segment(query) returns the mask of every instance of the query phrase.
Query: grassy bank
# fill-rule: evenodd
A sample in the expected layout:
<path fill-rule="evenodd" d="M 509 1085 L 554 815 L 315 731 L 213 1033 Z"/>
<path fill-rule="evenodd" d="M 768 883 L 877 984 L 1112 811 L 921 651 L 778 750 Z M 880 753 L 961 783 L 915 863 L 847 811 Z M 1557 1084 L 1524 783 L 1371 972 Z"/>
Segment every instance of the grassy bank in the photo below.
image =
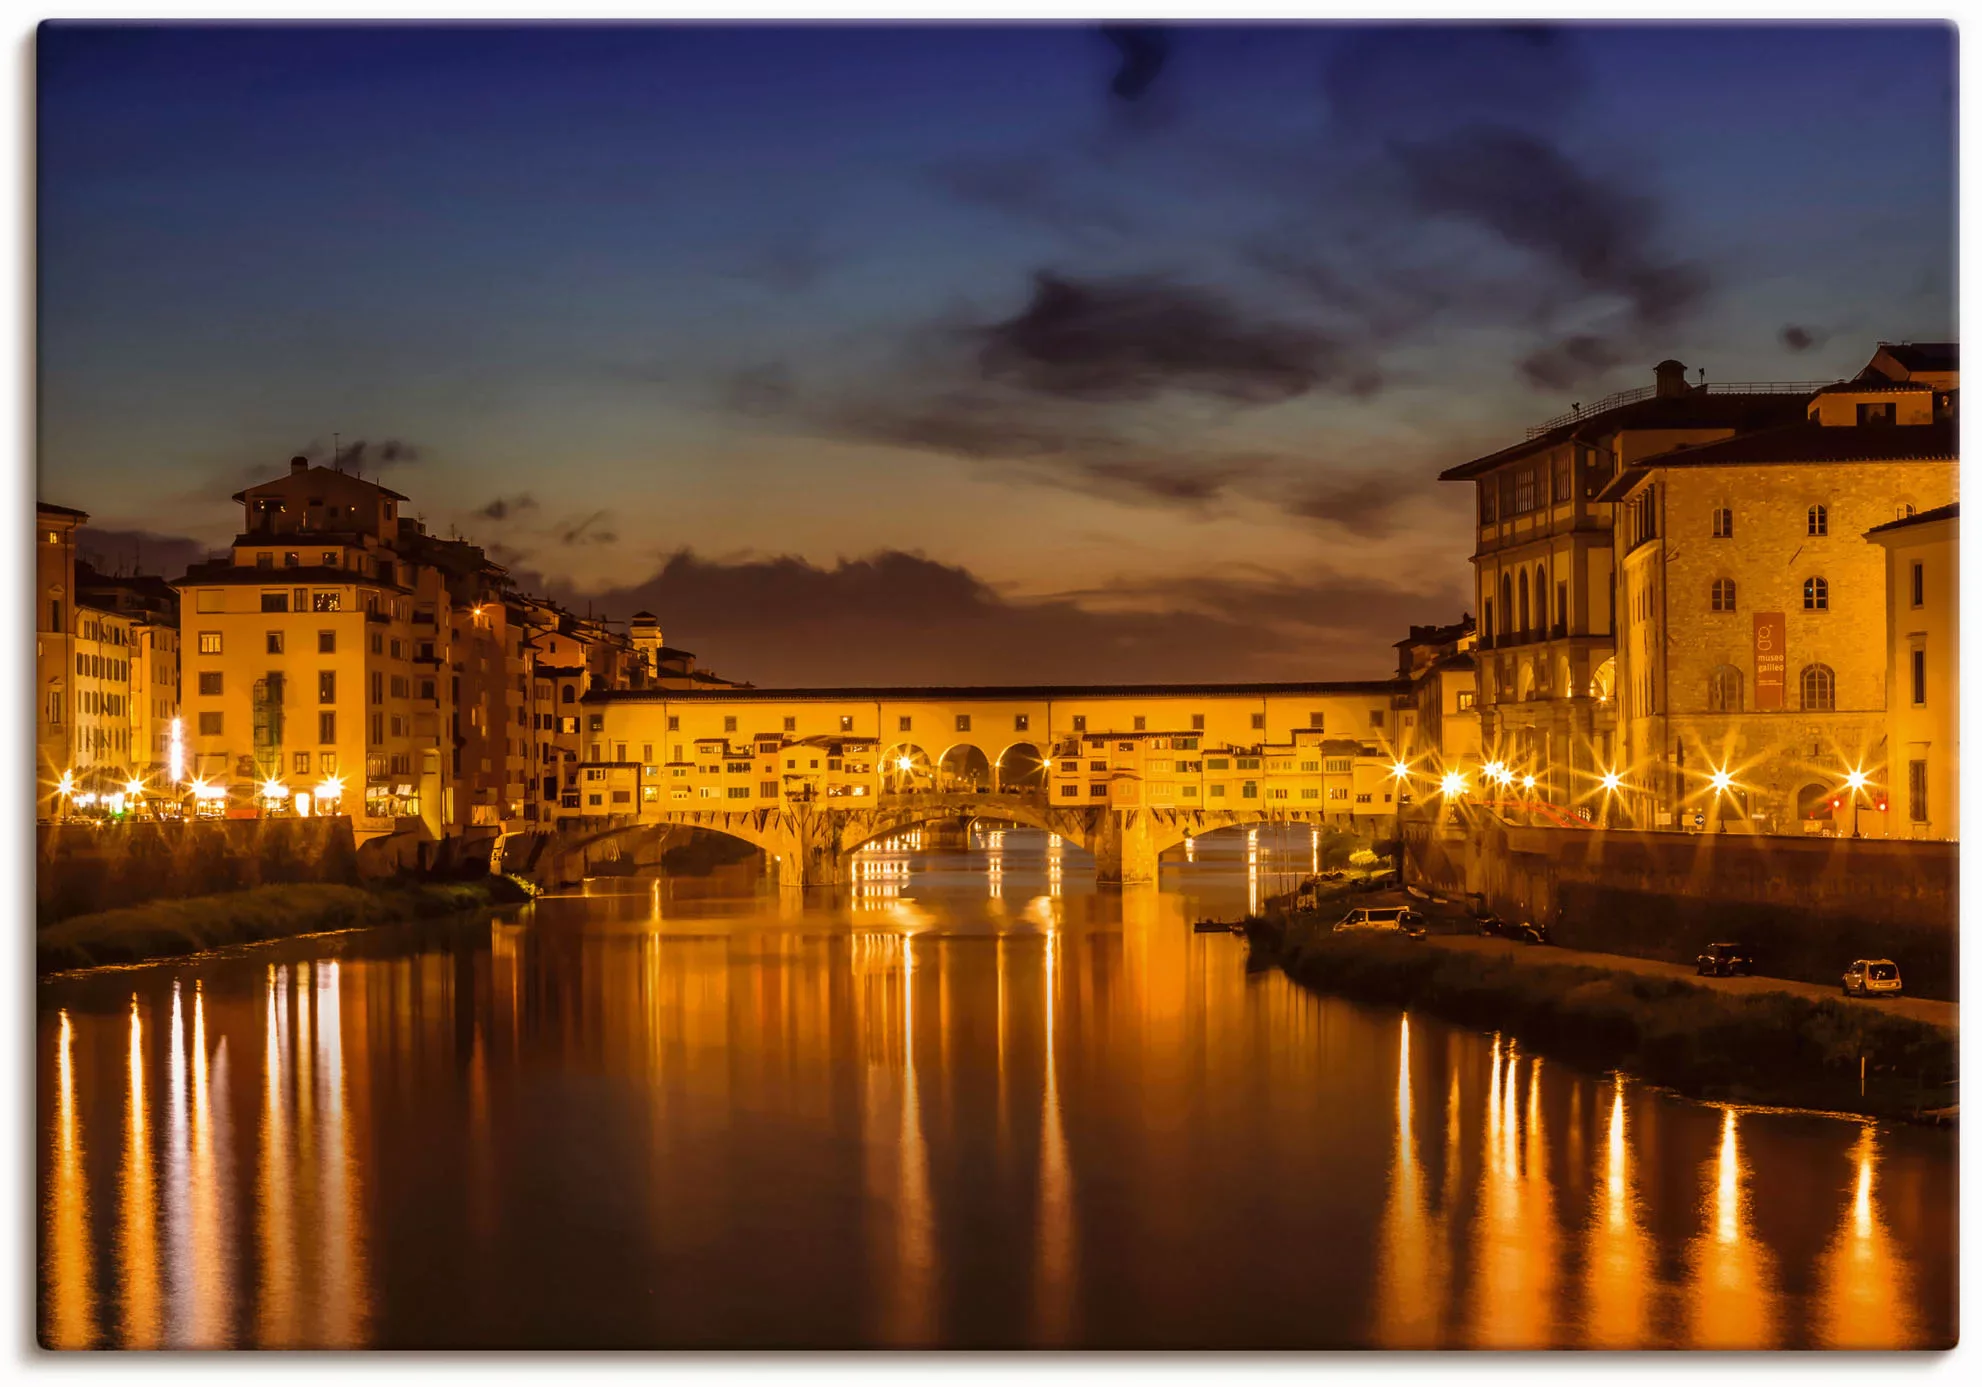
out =
<path fill-rule="evenodd" d="M 1945 1085 L 1956 1076 L 1958 1040 L 1951 1031 L 1864 1005 L 1776 992 L 1729 993 L 1685 981 L 1549 960 L 1535 951 L 1489 959 L 1383 935 L 1338 935 L 1327 931 L 1334 914 L 1276 915 L 1246 922 L 1253 947 L 1302 984 L 1329 994 L 1414 1008 L 1465 1025 L 1508 1032 L 1526 1044 L 1590 1071 L 1617 1069 L 1697 1098 L 1907 1117 L 1951 1102 Z M 1865 1089 L 1860 1093 L 1860 1056 L 1866 1060 Z"/>
<path fill-rule="evenodd" d="M 151 960 L 317 932 L 403 923 L 529 899 L 527 890 L 507 878 L 495 877 L 477 881 L 382 885 L 371 887 L 313 883 L 265 886 L 239 892 L 166 900 L 69 918 L 37 930 L 37 965 L 41 972 Z"/>

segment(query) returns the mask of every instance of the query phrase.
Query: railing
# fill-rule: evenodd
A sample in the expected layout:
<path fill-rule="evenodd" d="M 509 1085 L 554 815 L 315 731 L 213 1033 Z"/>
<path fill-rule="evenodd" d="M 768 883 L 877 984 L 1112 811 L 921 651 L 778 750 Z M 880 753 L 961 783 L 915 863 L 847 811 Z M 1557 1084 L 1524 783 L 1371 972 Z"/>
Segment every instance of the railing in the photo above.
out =
<path fill-rule="evenodd" d="M 1657 392 L 1657 386 L 1646 386 L 1612 393 L 1587 406 L 1579 406 L 1526 430 L 1526 437 L 1532 439 L 1553 430 L 1625 405 L 1653 397 Z M 1830 381 L 1775 381 L 1771 382 L 1714 382 L 1688 388 L 1688 393 L 1699 391 L 1722 395 L 1748 394 L 1779 395 L 1810 394 L 1836 382 Z"/>

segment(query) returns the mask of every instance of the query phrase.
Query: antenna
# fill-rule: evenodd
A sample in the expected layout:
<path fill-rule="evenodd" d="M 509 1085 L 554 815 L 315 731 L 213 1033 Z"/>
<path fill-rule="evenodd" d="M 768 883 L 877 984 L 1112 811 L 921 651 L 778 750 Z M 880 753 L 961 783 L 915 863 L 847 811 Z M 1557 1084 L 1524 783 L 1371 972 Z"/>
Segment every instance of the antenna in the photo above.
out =
<path fill-rule="evenodd" d="M 341 456 L 339 442 L 340 434 L 334 431 L 333 438 L 332 461 L 334 470 L 341 471 Z"/>

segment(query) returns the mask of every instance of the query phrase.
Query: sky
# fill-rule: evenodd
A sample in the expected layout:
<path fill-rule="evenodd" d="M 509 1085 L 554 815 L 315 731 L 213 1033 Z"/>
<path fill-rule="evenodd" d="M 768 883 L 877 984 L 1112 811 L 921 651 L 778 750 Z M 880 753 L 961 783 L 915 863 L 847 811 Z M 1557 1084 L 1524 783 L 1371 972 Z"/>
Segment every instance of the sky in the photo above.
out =
<path fill-rule="evenodd" d="M 1408 624 L 1452 621 L 1469 608 L 1470 489 L 1435 477 L 1577 403 L 1650 382 L 1653 362 L 1675 356 L 1713 380 L 1828 380 L 1857 372 L 1879 341 L 1954 337 L 1955 39 L 1951 26 L 534 26 L 148 27 L 46 24 L 37 38 L 40 496 L 92 513 L 83 547 L 105 564 L 175 575 L 240 529 L 230 494 L 305 455 L 384 480 L 433 531 L 475 539 L 526 588 L 620 620 L 644 607 L 707 667 L 760 685 L 1368 678 L 1388 673 Z"/>

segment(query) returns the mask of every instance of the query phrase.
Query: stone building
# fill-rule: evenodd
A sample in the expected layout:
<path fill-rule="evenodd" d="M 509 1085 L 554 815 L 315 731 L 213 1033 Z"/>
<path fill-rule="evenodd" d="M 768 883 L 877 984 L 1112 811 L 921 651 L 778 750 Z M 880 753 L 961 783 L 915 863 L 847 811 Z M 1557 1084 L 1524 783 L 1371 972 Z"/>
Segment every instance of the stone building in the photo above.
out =
<path fill-rule="evenodd" d="M 57 785 L 74 764 L 75 694 L 78 679 L 75 655 L 75 614 L 76 530 L 89 519 L 86 512 L 44 502 L 37 504 L 35 537 L 36 585 L 34 594 L 36 641 L 35 688 L 38 814 L 45 816 L 60 812 Z"/>
<path fill-rule="evenodd" d="M 120 620 L 121 661 L 127 665 L 125 727 L 129 775 L 154 786 L 170 782 L 174 725 L 179 718 L 178 598 L 164 577 L 144 574 L 100 574 L 87 562 L 79 561 L 74 572 L 80 612 L 85 621 L 98 614 L 115 614 Z"/>
<path fill-rule="evenodd" d="M 1953 393 L 1870 369 L 1860 378 L 1806 392 L 1791 420 L 1684 440 L 1621 460 L 1593 497 L 1614 512 L 1612 551 L 1617 555 L 1614 701 L 1627 816 L 1643 827 L 1738 827 L 1763 832 L 1883 831 L 1882 823 L 1857 821 L 1839 790 L 1851 775 L 1882 775 L 1887 711 L 1886 559 L 1868 529 L 1951 501 L 1957 472 Z"/>
<path fill-rule="evenodd" d="M 1888 803 L 1891 836 L 1959 839 L 1959 548 L 1958 505 L 1952 503 L 1874 526 L 1865 537 L 1884 550 L 1887 647 L 1886 756 L 1885 784 L 1873 787 Z"/>
<path fill-rule="evenodd" d="M 1800 420 L 1812 384 L 1688 385 L 1683 364 L 1667 359 L 1654 368 L 1655 385 L 1615 394 L 1533 428 L 1526 439 L 1444 471 L 1440 479 L 1473 482 L 1477 491 L 1476 575 L 1479 622 L 1477 664 L 1481 755 L 1507 764 L 1517 775 L 1534 775 L 1539 798 L 1569 806 L 1586 797 L 1619 755 L 1613 694 L 1617 627 L 1613 502 L 1604 489 L 1613 477 L 1653 455 Z"/>
<path fill-rule="evenodd" d="M 1394 749 L 1398 759 L 1408 765 L 1416 784 L 1435 783 L 1447 769 L 1470 769 L 1480 762 L 1480 723 L 1477 704 L 1478 678 L 1477 662 L 1478 634 L 1473 618 L 1469 615 L 1448 626 L 1410 626 L 1407 638 L 1396 643 L 1399 680 L 1409 681 Z"/>

